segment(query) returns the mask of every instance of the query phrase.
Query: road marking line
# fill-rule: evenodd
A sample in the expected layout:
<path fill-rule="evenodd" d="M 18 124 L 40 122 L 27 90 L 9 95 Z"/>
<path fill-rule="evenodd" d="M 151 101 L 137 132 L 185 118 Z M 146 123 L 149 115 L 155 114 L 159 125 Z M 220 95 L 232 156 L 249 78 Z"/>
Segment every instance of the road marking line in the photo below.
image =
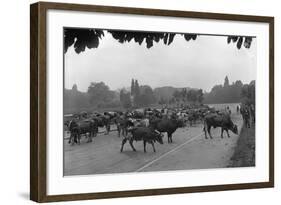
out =
<path fill-rule="evenodd" d="M 169 151 L 157 158 L 151 161 L 140 168 L 134 171 L 134 172 L 138 172 L 146 168 L 152 164 L 166 156 L 171 153 L 174 152 L 182 147 L 187 144 L 191 142 L 197 138 L 203 135 L 203 133 L 200 134 L 191 138 L 182 144 L 176 147 Z"/>

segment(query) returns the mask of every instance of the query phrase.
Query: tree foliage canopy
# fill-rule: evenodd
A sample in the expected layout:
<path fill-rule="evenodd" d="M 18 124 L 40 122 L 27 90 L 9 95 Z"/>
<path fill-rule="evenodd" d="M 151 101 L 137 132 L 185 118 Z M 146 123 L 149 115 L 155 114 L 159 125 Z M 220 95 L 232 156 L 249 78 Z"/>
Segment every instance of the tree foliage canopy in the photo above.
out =
<path fill-rule="evenodd" d="M 228 44 L 233 43 L 235 44 L 236 42 L 236 46 L 239 50 L 242 46 L 242 44 L 245 48 L 249 49 L 251 46 L 252 41 L 253 37 L 249 37 L 237 36 L 228 36 L 227 41 Z"/>
<path fill-rule="evenodd" d="M 182 36 L 186 41 L 197 40 L 198 34 L 187 33 L 185 34 L 180 34 L 164 32 L 152 32 L 130 31 L 107 30 L 97 29 L 92 29 L 64 28 L 64 52 L 66 53 L 69 47 L 74 45 L 74 49 L 77 54 L 84 52 L 86 48 L 90 49 L 94 48 L 98 48 L 100 42 L 104 36 L 106 31 L 112 35 L 112 37 L 120 43 L 131 42 L 132 40 L 140 45 L 145 44 L 148 49 L 152 47 L 155 43 L 159 43 L 161 41 L 166 45 L 170 45 L 173 41 L 176 35 Z M 250 48 L 252 41 L 253 37 L 239 36 L 227 36 L 227 43 L 235 43 L 237 48 L 240 49 L 242 45 L 246 48 Z"/>
<path fill-rule="evenodd" d="M 153 32 L 127 31 L 107 30 L 107 32 L 111 34 L 114 39 L 120 43 L 131 42 L 132 40 L 140 45 L 145 44 L 147 48 L 151 48 L 154 44 L 162 41 L 165 45 L 169 45 L 173 42 L 175 35 L 182 35 L 186 41 L 195 40 L 198 36 L 195 34 L 179 34 L 163 32 Z M 98 29 L 84 29 L 66 28 L 64 31 L 64 52 L 66 53 L 69 47 L 73 45 L 76 53 L 80 53 L 85 51 L 86 47 L 90 49 L 93 48 L 98 48 L 100 41 L 104 36 L 104 30 Z"/>
<path fill-rule="evenodd" d="M 102 38 L 104 35 L 104 34 L 103 30 L 97 29 L 82 29 L 66 28 L 68 29 L 64 29 L 64 52 L 66 53 L 69 47 L 73 45 L 74 43 L 74 46 L 75 52 L 79 54 L 80 52 L 85 51 L 85 49 L 86 47 L 90 49 L 92 48 L 96 48 L 99 46 L 99 42 Z"/>
<path fill-rule="evenodd" d="M 108 102 L 111 102 L 114 97 L 114 91 L 111 91 L 107 85 L 103 82 L 101 82 L 95 83 L 97 82 L 92 82 L 88 88 L 88 90 L 87 92 L 89 96 L 89 100 L 91 104 L 95 105 L 99 105 L 97 106 L 104 104 Z"/>

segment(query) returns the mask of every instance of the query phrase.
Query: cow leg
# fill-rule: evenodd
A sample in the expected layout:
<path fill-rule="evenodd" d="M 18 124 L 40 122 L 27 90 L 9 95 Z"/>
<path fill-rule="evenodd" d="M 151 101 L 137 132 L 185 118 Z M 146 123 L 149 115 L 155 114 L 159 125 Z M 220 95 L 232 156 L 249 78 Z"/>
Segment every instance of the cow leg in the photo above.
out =
<path fill-rule="evenodd" d="M 105 131 L 104 135 L 107 135 L 108 134 L 108 130 L 107 125 L 103 126 L 105 127 Z"/>
<path fill-rule="evenodd" d="M 72 140 L 72 144 L 73 146 L 76 142 L 77 144 L 77 139 L 78 133 L 75 133 Z"/>
<path fill-rule="evenodd" d="M 172 134 L 171 133 L 167 133 L 168 141 L 168 143 L 172 143 L 172 139 L 170 138 L 172 138 Z"/>
<path fill-rule="evenodd" d="M 76 140 L 75 141 L 77 133 L 75 133 L 72 138 L 71 141 L 71 145 L 74 145 Z"/>
<path fill-rule="evenodd" d="M 73 134 L 71 132 L 70 135 L 68 142 L 70 145 L 71 141 Z"/>
<path fill-rule="evenodd" d="M 126 128 L 122 128 L 122 133 L 123 137 L 126 137 L 127 135 L 127 129 Z"/>
<path fill-rule="evenodd" d="M 151 141 L 151 144 L 153 148 L 153 151 L 156 152 L 155 147 L 153 141 Z"/>
<path fill-rule="evenodd" d="M 132 147 L 133 151 L 137 151 L 136 150 L 133 145 L 133 140 L 131 138 L 129 141 L 130 146 Z"/>
<path fill-rule="evenodd" d="M 143 140 L 144 150 L 145 153 L 146 151 L 146 140 Z"/>
<path fill-rule="evenodd" d="M 80 143 L 81 135 L 78 134 L 77 136 L 76 143 L 80 145 Z"/>
<path fill-rule="evenodd" d="M 172 133 L 171 133 L 169 134 L 168 135 L 169 140 L 170 138 L 170 143 L 174 142 L 172 140 Z"/>
<path fill-rule="evenodd" d="M 92 140 L 93 132 L 90 132 L 89 135 L 88 142 L 92 142 Z"/>
<path fill-rule="evenodd" d="M 94 132 L 94 136 L 92 137 L 96 137 L 98 133 L 98 127 L 95 127 Z"/>
<path fill-rule="evenodd" d="M 85 135 L 85 136 L 87 139 L 87 143 L 91 142 L 90 141 L 90 134 L 89 136 L 87 132 Z"/>
<path fill-rule="evenodd" d="M 120 126 L 117 125 L 118 138 L 119 137 L 120 139 L 120 135 L 121 131 Z"/>
<path fill-rule="evenodd" d="M 120 133 L 121 133 L 123 137 L 125 137 L 124 134 L 124 129 L 122 128 L 120 128 Z"/>
<path fill-rule="evenodd" d="M 94 131 L 91 131 L 90 134 L 90 142 L 94 141 L 93 140 L 94 135 Z"/>
<path fill-rule="evenodd" d="M 206 128 L 206 124 L 204 124 L 203 129 L 205 135 L 205 139 L 208 139 L 207 134 Z"/>
<path fill-rule="evenodd" d="M 127 128 L 121 128 L 122 136 L 125 137 L 126 137 L 127 134 L 126 129 Z"/>
<path fill-rule="evenodd" d="M 125 137 L 122 141 L 122 143 L 120 151 L 121 153 L 123 150 L 124 145 L 127 141 L 127 140 Z"/>
<path fill-rule="evenodd" d="M 211 134 L 211 133 L 210 129 L 211 131 L 211 126 L 208 126 L 207 129 L 208 133 L 210 137 L 210 139 L 214 139 L 213 138 Z"/>
<path fill-rule="evenodd" d="M 227 128 L 226 130 L 228 137 L 229 139 L 230 137 L 228 130 Z"/>
<path fill-rule="evenodd" d="M 75 137 L 75 143 L 78 144 L 78 140 L 80 136 L 80 134 L 77 134 Z"/>
<path fill-rule="evenodd" d="M 221 138 L 223 138 L 223 136 L 224 128 L 221 128 Z"/>
<path fill-rule="evenodd" d="M 107 124 L 106 127 L 106 133 L 109 134 L 110 128 L 110 124 Z"/>

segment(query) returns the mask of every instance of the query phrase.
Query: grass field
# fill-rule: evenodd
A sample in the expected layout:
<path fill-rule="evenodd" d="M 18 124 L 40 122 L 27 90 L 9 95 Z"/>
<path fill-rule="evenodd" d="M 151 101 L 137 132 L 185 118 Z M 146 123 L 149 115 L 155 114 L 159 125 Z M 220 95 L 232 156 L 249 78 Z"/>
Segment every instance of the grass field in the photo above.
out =
<path fill-rule="evenodd" d="M 243 126 L 241 132 L 240 131 L 240 136 L 237 143 L 235 150 L 230 162 L 229 167 L 246 167 L 255 166 L 255 127 L 254 125 L 250 128 L 246 128 L 248 127 Z"/>

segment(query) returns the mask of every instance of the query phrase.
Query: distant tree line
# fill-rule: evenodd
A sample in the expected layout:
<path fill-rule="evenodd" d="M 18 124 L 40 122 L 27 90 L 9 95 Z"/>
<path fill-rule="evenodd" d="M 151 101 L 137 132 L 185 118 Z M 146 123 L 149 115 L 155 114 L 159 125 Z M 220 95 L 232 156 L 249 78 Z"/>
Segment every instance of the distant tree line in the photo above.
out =
<path fill-rule="evenodd" d="M 223 85 L 215 85 L 211 90 L 209 93 L 204 93 L 204 98 L 203 102 L 206 103 L 239 103 L 248 99 L 251 101 L 254 101 L 255 87 L 255 81 L 250 82 L 250 84 L 244 84 L 239 80 L 238 80 L 231 84 L 230 85 L 228 77 L 226 75 Z"/>
<path fill-rule="evenodd" d="M 78 110 L 80 111 L 89 109 L 102 108 L 124 108 L 128 109 L 129 108 L 146 107 L 158 102 L 151 87 L 147 85 L 139 85 L 138 80 L 132 79 L 131 87 L 130 90 L 124 88 L 119 91 L 115 91 L 111 90 L 104 82 L 91 82 L 87 90 L 87 92 L 83 92 L 79 91 L 76 84 L 73 85 L 72 89 L 64 89 L 64 108 L 67 110 Z"/>
<path fill-rule="evenodd" d="M 110 90 L 108 86 L 103 82 L 92 82 L 89 86 L 87 92 L 83 92 L 79 91 L 76 84 L 73 85 L 72 89 L 64 89 L 64 108 L 66 113 L 71 112 L 77 112 L 90 109 L 97 108 L 108 108 L 119 107 L 121 106 L 118 93 L 115 91 Z"/>
<path fill-rule="evenodd" d="M 103 82 L 91 82 L 86 92 L 80 92 L 75 83 L 71 89 L 64 89 L 64 108 L 66 111 L 73 112 L 91 109 L 108 108 L 114 109 L 125 108 L 125 109 L 143 107 L 148 107 L 154 104 L 167 105 L 175 105 L 203 103 L 238 103 L 242 102 L 246 104 L 255 104 L 255 80 L 248 84 L 244 84 L 239 80 L 231 84 L 230 84 L 227 76 L 226 75 L 223 85 L 215 85 L 209 93 L 203 93 L 202 89 L 183 88 L 165 87 L 160 87 L 153 89 L 148 85 L 140 85 L 137 79 L 132 79 L 130 88 L 128 89 L 124 88 L 119 91 L 113 91 Z"/>

